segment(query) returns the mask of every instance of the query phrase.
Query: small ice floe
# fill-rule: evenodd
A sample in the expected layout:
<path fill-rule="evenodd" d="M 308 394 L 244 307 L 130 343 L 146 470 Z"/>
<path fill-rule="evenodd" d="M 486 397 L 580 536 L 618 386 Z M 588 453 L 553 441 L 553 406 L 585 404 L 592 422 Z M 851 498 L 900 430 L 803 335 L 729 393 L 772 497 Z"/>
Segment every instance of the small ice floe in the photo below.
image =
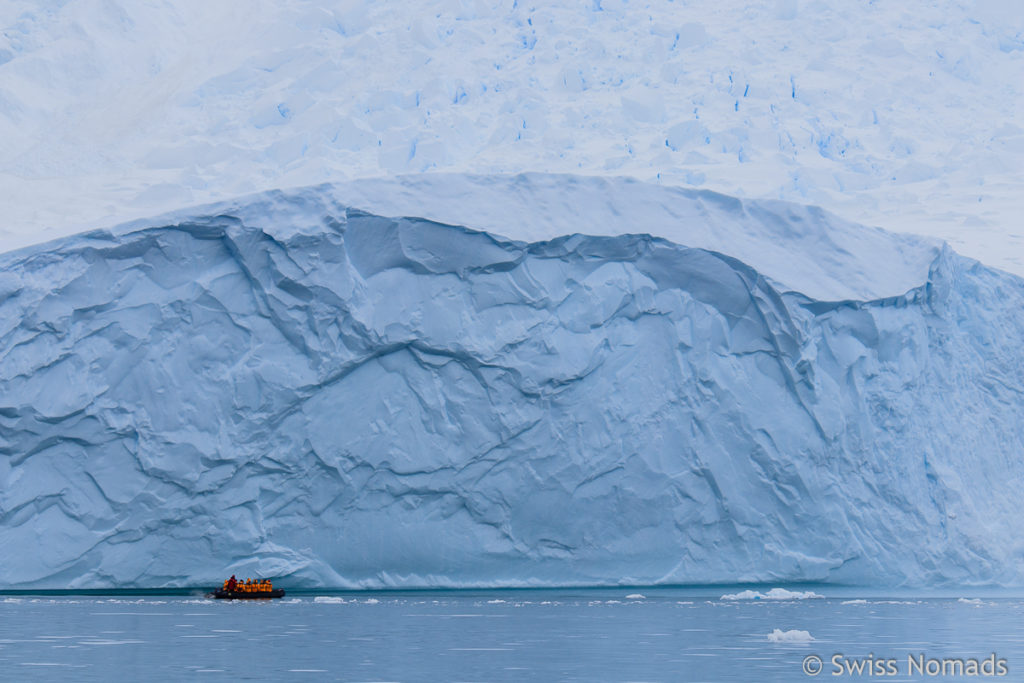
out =
<path fill-rule="evenodd" d="M 867 599 L 853 599 L 840 602 L 843 605 L 854 605 L 867 604 Z"/>
<path fill-rule="evenodd" d="M 959 603 L 975 605 L 979 606 L 983 604 L 983 601 L 980 599 L 974 598 L 976 599 L 959 598 L 958 601 Z"/>
<path fill-rule="evenodd" d="M 379 600 L 375 598 L 369 598 L 364 601 L 364 604 L 379 604 Z"/>
<path fill-rule="evenodd" d="M 492 599 L 494 600 L 489 600 L 488 599 L 487 604 L 505 604 L 506 602 L 505 600 L 501 599 Z"/>
<path fill-rule="evenodd" d="M 768 641 L 776 643 L 807 643 L 815 640 L 807 630 L 791 630 L 783 631 L 776 628 L 773 632 L 767 635 Z"/>
<path fill-rule="evenodd" d="M 340 597 L 324 596 L 316 596 L 313 601 L 314 603 L 331 604 L 345 604 L 345 599 Z"/>
<path fill-rule="evenodd" d="M 646 599 L 646 596 L 642 595 L 644 594 L 635 593 L 634 594 L 630 594 L 626 596 L 625 595 L 626 599 L 631 600 L 639 600 Z"/>
<path fill-rule="evenodd" d="M 68 667 L 73 666 L 69 663 L 45 662 L 21 662 L 20 665 L 23 666 L 30 666 L 53 667 Z"/>
<path fill-rule="evenodd" d="M 747 590 L 734 594 L 725 594 L 720 599 L 733 601 L 738 600 L 797 600 L 817 598 L 822 598 L 825 596 L 809 591 L 805 592 L 795 591 L 791 591 L 781 588 L 772 588 L 766 593 L 762 593 L 757 591 Z"/>
<path fill-rule="evenodd" d="M 123 640 L 111 639 L 89 638 L 88 639 L 79 641 L 78 645 L 107 646 L 133 644 L 141 644 L 146 642 L 142 640 L 128 639 Z"/>

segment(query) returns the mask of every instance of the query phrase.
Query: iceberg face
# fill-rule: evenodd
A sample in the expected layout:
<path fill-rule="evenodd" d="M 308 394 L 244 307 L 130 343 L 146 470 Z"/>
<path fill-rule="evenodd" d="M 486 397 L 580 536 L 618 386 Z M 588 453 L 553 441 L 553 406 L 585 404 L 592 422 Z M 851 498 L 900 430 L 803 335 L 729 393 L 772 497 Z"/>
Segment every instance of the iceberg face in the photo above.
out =
<path fill-rule="evenodd" d="M 528 242 L 417 217 L 387 217 L 340 203 L 346 189 L 317 188 L 258 196 L 119 230 L 85 234 L 0 257 L 0 545 L 0 581 L 6 587 L 205 585 L 233 573 L 286 577 L 295 586 L 378 587 L 827 582 L 886 585 L 1022 583 L 1024 546 L 1016 533 L 1022 485 L 1024 282 L 927 244 L 932 260 L 913 287 L 878 298 L 830 299 L 789 283 L 782 263 L 770 275 L 710 243 L 698 248 L 648 234 L 580 235 Z M 780 233 L 765 214 L 747 211 L 745 254 Z M 791 225 L 795 246 L 813 229 L 828 234 L 830 216 Z M 889 246 L 906 254 L 904 278 L 922 255 L 894 236 Z M 825 253 L 852 272 L 871 272 L 853 254 Z"/>

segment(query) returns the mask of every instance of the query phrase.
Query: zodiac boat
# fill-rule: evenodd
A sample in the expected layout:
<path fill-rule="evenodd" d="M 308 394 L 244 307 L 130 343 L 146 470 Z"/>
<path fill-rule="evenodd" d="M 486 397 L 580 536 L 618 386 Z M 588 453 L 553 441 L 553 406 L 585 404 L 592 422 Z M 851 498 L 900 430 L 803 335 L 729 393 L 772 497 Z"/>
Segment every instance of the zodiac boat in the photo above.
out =
<path fill-rule="evenodd" d="M 253 592 L 231 591 L 220 589 L 207 594 L 207 598 L 220 599 L 263 599 L 282 598 L 285 594 L 285 589 L 275 589 L 268 591 L 255 591 Z"/>

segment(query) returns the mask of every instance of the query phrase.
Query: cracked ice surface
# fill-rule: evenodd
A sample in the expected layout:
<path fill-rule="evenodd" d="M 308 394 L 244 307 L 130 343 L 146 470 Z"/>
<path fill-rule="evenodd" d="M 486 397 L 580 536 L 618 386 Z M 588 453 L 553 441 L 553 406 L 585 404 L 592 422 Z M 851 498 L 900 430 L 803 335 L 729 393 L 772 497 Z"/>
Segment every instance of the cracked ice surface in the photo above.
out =
<path fill-rule="evenodd" d="M 662 197 L 682 224 L 668 241 L 643 230 L 660 220 L 636 183 L 607 185 L 614 211 L 590 207 L 549 220 L 577 233 L 536 242 L 509 238 L 519 216 L 505 217 L 502 237 L 481 209 L 462 213 L 484 224 L 455 227 L 420 217 L 390 218 L 368 211 L 382 196 L 346 205 L 353 186 L 270 193 L 0 255 L 0 581 L 10 587 L 191 585 L 216 581 L 227 571 L 287 577 L 295 585 L 350 587 L 702 583 L 814 581 L 894 585 L 1022 582 L 1021 545 L 1014 535 L 1021 484 L 1024 281 L 929 244 L 890 236 L 785 204 L 747 204 L 708 192 Z M 789 245 L 795 265 L 813 258 L 821 233 L 835 244 L 827 276 L 808 276 L 771 254 L 779 244 Z M 872 293 L 872 273 L 888 276 Z"/>
<path fill-rule="evenodd" d="M 623 176 L 726 193 L 820 205 L 853 221 L 944 238 L 961 254 L 1024 275 L 1022 160 L 1024 153 L 1024 15 L 1017 0 L 906 2 L 801 2 L 797 0 L 700 2 L 412 0 L 232 0 L 162 3 L 127 0 L 3 0 L 0 14 L 0 251 L 179 208 L 258 191 L 374 176 L 430 172 L 513 173 L 525 170 Z"/>

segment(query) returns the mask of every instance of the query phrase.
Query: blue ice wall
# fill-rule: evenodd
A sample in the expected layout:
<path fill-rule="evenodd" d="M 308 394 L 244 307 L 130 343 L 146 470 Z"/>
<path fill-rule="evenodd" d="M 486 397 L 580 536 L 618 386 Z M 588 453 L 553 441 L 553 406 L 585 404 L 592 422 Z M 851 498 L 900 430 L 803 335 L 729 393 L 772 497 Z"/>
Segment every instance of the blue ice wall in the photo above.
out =
<path fill-rule="evenodd" d="M 416 218 L 387 218 L 319 201 L 307 191 L 256 197 L 244 212 L 223 210 L 118 233 L 92 233 L 0 256 L 0 585 L 7 587 L 171 586 L 211 583 L 232 572 L 287 577 L 292 585 L 347 587 L 478 586 L 816 581 L 879 585 L 1020 584 L 1024 578 L 1019 517 L 1024 438 L 1024 281 L 941 249 L 919 287 L 886 299 L 826 301 L 783 291 L 739 259 L 641 234 L 595 237 L 576 234 L 530 244 Z"/>

